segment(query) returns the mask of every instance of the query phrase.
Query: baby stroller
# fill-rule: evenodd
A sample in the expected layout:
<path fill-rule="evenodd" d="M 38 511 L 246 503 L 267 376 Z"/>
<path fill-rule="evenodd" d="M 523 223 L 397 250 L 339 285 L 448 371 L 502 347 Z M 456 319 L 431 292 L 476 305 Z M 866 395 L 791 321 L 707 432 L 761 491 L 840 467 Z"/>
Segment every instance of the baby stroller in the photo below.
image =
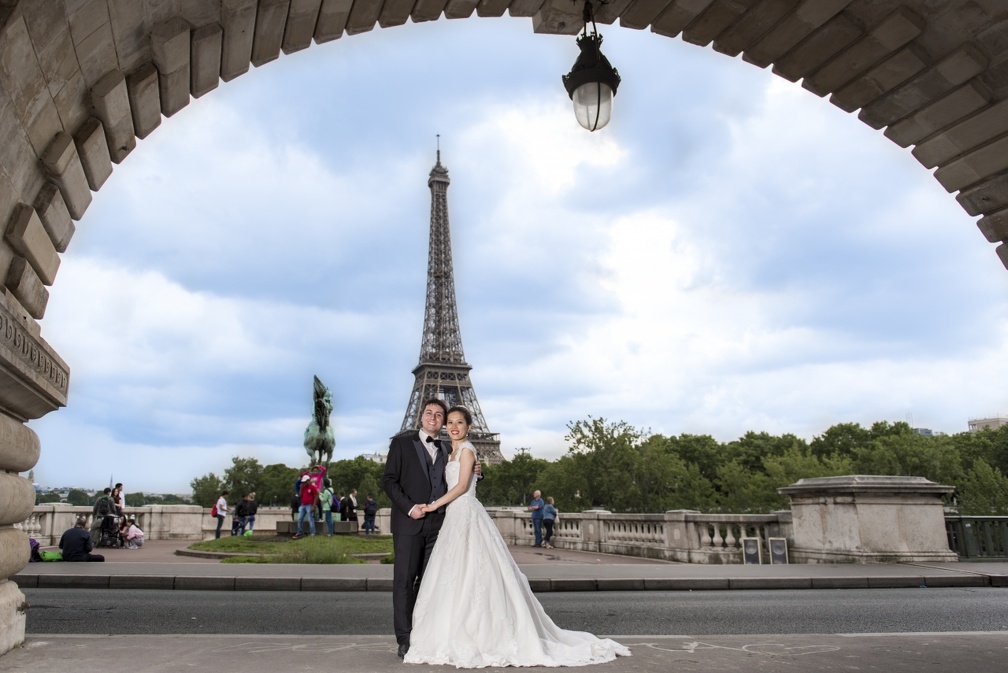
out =
<path fill-rule="evenodd" d="M 109 514 L 103 517 L 99 532 L 99 538 L 96 543 L 96 547 L 102 547 L 119 548 L 125 545 L 120 531 L 119 522 L 119 517 L 115 515 Z"/>

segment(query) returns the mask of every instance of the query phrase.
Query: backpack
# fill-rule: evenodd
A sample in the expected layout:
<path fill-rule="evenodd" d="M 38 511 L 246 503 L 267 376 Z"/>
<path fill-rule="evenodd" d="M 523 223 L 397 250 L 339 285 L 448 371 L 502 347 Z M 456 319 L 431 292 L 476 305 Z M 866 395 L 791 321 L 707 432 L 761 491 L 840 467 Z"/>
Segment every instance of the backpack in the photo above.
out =
<path fill-rule="evenodd" d="M 331 500 L 331 511 L 338 512 L 341 510 L 341 502 L 339 498 L 334 494 Z"/>
<path fill-rule="evenodd" d="M 97 514 L 103 516 L 111 514 L 112 508 L 109 497 L 104 495 L 99 498 L 97 505 Z"/>
<path fill-rule="evenodd" d="M 218 516 L 218 511 L 216 502 L 212 507 L 210 512 L 211 516 L 216 517 Z"/>

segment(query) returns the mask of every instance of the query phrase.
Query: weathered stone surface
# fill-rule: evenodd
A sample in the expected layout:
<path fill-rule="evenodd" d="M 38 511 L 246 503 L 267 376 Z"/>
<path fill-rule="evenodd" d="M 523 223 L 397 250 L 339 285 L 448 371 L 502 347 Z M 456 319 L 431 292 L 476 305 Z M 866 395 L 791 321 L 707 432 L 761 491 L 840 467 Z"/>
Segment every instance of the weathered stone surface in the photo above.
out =
<path fill-rule="evenodd" d="M 69 12 L 70 28 L 80 69 L 86 83 L 92 86 L 109 72 L 119 68 L 118 58 L 114 47 L 114 40 L 106 3 L 91 2 L 77 11 Z"/>
<path fill-rule="evenodd" d="M 227 82 L 249 71 L 255 26 L 256 8 L 256 0 L 221 0 L 221 23 L 223 31 L 221 66 L 221 78 Z"/>
<path fill-rule="evenodd" d="M 714 0 L 676 0 L 668 7 L 652 22 L 651 27 L 652 32 L 669 37 L 674 37 L 678 35 L 703 12 Z M 581 26 L 579 24 L 576 29 L 580 30 Z"/>
<path fill-rule="evenodd" d="M 695 21 L 684 30 L 682 36 L 684 41 L 701 46 L 705 46 L 709 44 L 720 34 L 735 22 L 746 10 L 750 1 L 740 2 L 736 1 L 732 2 L 715 2 Z"/>
<path fill-rule="evenodd" d="M 410 0 L 387 0 L 381 7 L 380 12 L 377 16 L 377 24 L 383 28 L 404 25 L 409 19 L 416 3 L 413 22 L 431 21 L 439 17 L 444 6 L 443 0 L 440 8 L 433 6 L 429 3 L 414 2 Z M 432 16 L 436 12 L 438 16 Z"/>
<path fill-rule="evenodd" d="M 322 0 L 291 0 L 289 12 L 283 36 L 282 49 L 285 54 L 290 54 L 304 49 L 310 46 L 321 7 Z"/>
<path fill-rule="evenodd" d="M 10 304 L 11 298 L 5 294 L 0 302 L 0 360 L 6 364 L 0 370 L 0 404 L 9 416 L 22 421 L 39 418 L 60 407 L 65 406 L 69 377 L 69 370 L 66 364 L 40 336 L 37 323 L 29 317 L 21 314 L 17 307 Z"/>
<path fill-rule="evenodd" d="M 885 132 L 886 136 L 901 146 L 906 147 L 919 141 L 965 117 L 987 106 L 992 96 L 991 90 L 978 80 L 973 80 L 908 117 L 888 127 Z"/>
<path fill-rule="evenodd" d="M 75 135 L 75 141 L 88 184 L 92 191 L 98 191 L 112 173 L 112 164 L 105 133 L 101 123 L 97 118 L 91 116 L 80 128 Z"/>
<path fill-rule="evenodd" d="M 36 212 L 31 206 L 20 204 L 6 230 L 5 237 L 15 250 L 27 259 L 44 284 L 52 285 L 59 267 L 60 259 L 53 243 Z"/>
<path fill-rule="evenodd" d="M 926 167 L 930 168 L 945 163 L 956 155 L 972 149 L 1008 131 L 1008 98 L 991 106 L 928 139 L 917 146 L 911 153 Z"/>
<path fill-rule="evenodd" d="M 825 24 L 851 3 L 852 0 L 804 0 L 795 10 L 776 25 L 754 45 L 743 53 L 743 60 L 763 68 L 773 63 L 788 52 L 821 26 Z"/>
<path fill-rule="evenodd" d="M 508 8 L 511 0 L 481 0 L 477 6 L 477 14 L 481 17 L 501 17 Z M 639 5 L 643 6 L 654 5 L 661 5 L 662 9 L 671 0 L 639 0 L 634 6 Z M 648 21 L 645 25 L 651 21 Z"/>
<path fill-rule="evenodd" d="M 947 191 L 951 192 L 962 189 L 979 181 L 986 176 L 1008 169 L 1008 137 L 1002 137 L 935 170 L 935 177 L 938 181 Z"/>
<path fill-rule="evenodd" d="M 223 30 L 219 24 L 214 23 L 203 26 L 193 31 L 191 47 L 191 92 L 194 97 L 199 97 L 217 88 L 220 81 L 221 58 L 223 38 Z"/>
<path fill-rule="evenodd" d="M 958 556 L 948 548 L 942 497 L 954 491 L 954 487 L 936 484 L 920 477 L 853 475 L 849 476 L 803 479 L 792 485 L 777 490 L 790 498 L 793 522 L 794 556 L 813 561 L 849 561 L 870 562 L 893 558 L 908 561 L 956 561 Z"/>
<path fill-rule="evenodd" d="M 15 473 L 28 471 L 37 464 L 40 453 L 40 441 L 38 435 L 33 430 L 23 423 L 0 413 L 0 470 L 8 470 Z"/>
<path fill-rule="evenodd" d="M 278 58 L 283 38 L 286 18 L 290 5 L 290 0 L 260 0 L 256 19 L 251 58 L 251 63 L 257 67 L 274 60 Z"/>
<path fill-rule="evenodd" d="M 1008 244 L 1002 243 L 995 248 L 995 252 L 1005 268 L 1008 269 Z"/>
<path fill-rule="evenodd" d="M 718 36 L 714 41 L 713 48 L 717 51 L 734 57 L 750 47 L 768 32 L 771 28 L 794 8 L 794 0 L 760 0 L 757 6 L 749 11 L 730 27 Z M 624 13 L 624 17 L 635 8 L 636 4 Z M 620 25 L 627 25 L 622 20 Z"/>
<path fill-rule="evenodd" d="M 5 285 L 31 317 L 37 320 L 41 319 L 44 315 L 49 295 L 48 291 L 31 266 L 23 257 L 14 256 L 8 268 Z"/>
<path fill-rule="evenodd" d="M 55 249 L 59 252 L 65 252 L 75 232 L 75 226 L 58 187 L 53 182 L 47 182 L 40 190 L 34 204 L 35 210 L 54 245 Z"/>
<path fill-rule="evenodd" d="M 72 137 L 65 133 L 59 132 L 41 158 L 43 165 L 61 191 L 69 212 L 74 219 L 80 220 L 93 199 Z"/>
<path fill-rule="evenodd" d="M 967 45 L 957 50 L 911 81 L 863 108 L 857 117 L 874 128 L 881 128 L 895 122 L 968 81 L 981 72 L 988 60 L 975 46 Z"/>
<path fill-rule="evenodd" d="M 877 64 L 885 58 L 921 34 L 925 25 L 924 20 L 915 13 L 903 8 L 899 8 L 874 27 L 861 39 L 802 82 L 803 86 L 809 90 L 821 95 L 834 91 Z"/>
<path fill-rule="evenodd" d="M 133 2 L 129 0 L 116 0 L 108 3 L 108 7 L 111 27 L 116 39 L 116 49 L 119 60 L 119 69 L 125 72 L 131 71 L 140 64 L 151 59 L 149 36 L 148 19 L 146 11 L 147 3 Z"/>
<path fill-rule="evenodd" d="M 91 88 L 91 100 L 94 106 L 96 115 L 102 122 L 111 159 L 116 163 L 120 163 L 136 147 L 136 137 L 126 81 L 122 72 L 115 70 L 110 72 Z"/>
<path fill-rule="evenodd" d="M 0 581 L 0 652 L 6 652 L 23 644 L 25 637 L 26 616 L 25 607 L 25 597 L 18 587 L 14 582 L 5 579 Z M 21 533 L 16 537 L 0 537 L 0 543 L 7 545 L 28 545 L 27 536 L 19 531 L 10 529 L 16 533 Z M 17 569 L 0 577 L 6 577 L 14 574 L 24 567 L 23 565 Z"/>
<path fill-rule="evenodd" d="M 475 10 L 478 4 L 478 0 L 449 0 L 444 10 L 444 16 L 449 19 L 456 19 L 469 18 Z M 602 6 L 599 11 L 601 15 L 606 6 Z M 626 0 L 622 0 L 623 5 L 629 4 Z"/>
<path fill-rule="evenodd" d="M 993 243 L 996 242 L 1008 241 L 1008 209 L 1004 209 L 987 215 L 981 218 L 977 224 L 979 229 L 988 241 Z"/>
<path fill-rule="evenodd" d="M 0 472 L 0 530 L 15 523 L 21 523 L 31 515 L 34 506 L 35 494 L 33 486 L 31 482 L 15 473 Z M 9 568 L 9 560 L 4 558 L 0 551 L 0 576 Z"/>
<path fill-rule="evenodd" d="M 797 81 L 814 71 L 862 37 L 863 26 L 844 15 L 837 15 L 805 40 L 773 64 L 772 72 L 791 81 Z M 816 95 L 823 95 L 822 91 L 815 90 Z"/>
<path fill-rule="evenodd" d="M 171 116 L 186 106 L 190 98 L 190 25 L 183 20 L 176 18 L 158 24 L 151 32 L 151 43 L 154 65 L 158 71 L 159 91 L 161 110 L 165 116 Z"/>
<path fill-rule="evenodd" d="M 319 44 L 341 37 L 345 30 L 353 0 L 323 0 L 315 30 L 314 40 Z"/>
<path fill-rule="evenodd" d="M 960 192 L 956 199 L 968 214 L 975 216 L 996 211 L 1008 206 L 1008 174 L 994 175 L 982 183 Z"/>
<path fill-rule="evenodd" d="M 132 117 L 132 125 L 137 136 L 141 139 L 145 138 L 161 124 L 162 109 L 160 98 L 159 79 L 157 70 L 151 62 L 143 64 L 129 75 L 126 79 L 126 84 Z"/>
<path fill-rule="evenodd" d="M 863 76 L 852 81 L 835 92 L 830 99 L 833 104 L 847 112 L 851 112 L 871 102 L 920 72 L 926 67 L 926 59 L 913 45 L 909 45 L 873 68 Z"/>
<path fill-rule="evenodd" d="M 366 3 L 354 2 L 348 18 L 345 30 L 348 35 L 352 35 L 371 31 L 376 26 L 378 15 L 381 9 L 381 3 Z"/>

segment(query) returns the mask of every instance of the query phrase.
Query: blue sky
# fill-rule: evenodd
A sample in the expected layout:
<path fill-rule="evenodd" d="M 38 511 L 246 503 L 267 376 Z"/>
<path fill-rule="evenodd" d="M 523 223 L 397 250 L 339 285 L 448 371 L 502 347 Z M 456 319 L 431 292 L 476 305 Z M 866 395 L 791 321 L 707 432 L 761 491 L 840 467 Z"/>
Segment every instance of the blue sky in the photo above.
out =
<path fill-rule="evenodd" d="M 298 466 L 307 460 L 300 443 L 311 412 L 313 374 L 333 390 L 337 459 L 383 450 L 403 421 L 421 341 L 430 201 L 426 178 L 435 160 L 436 134 L 452 181 L 448 194 L 462 341 L 482 410 L 508 458 L 521 446 L 548 460 L 564 454 L 566 424 L 592 415 L 668 435 L 697 432 L 727 442 L 751 430 L 811 438 L 838 422 L 904 421 L 950 433 L 965 431 L 968 418 L 1008 412 L 1008 274 L 971 219 L 906 150 L 799 86 L 736 59 L 646 32 L 601 25 L 605 53 L 623 76 L 610 126 L 592 135 L 578 126 L 560 79 L 578 55 L 573 37 L 534 35 L 529 19 L 504 18 L 412 24 L 339 39 L 267 64 L 192 102 L 140 143 L 97 194 L 63 259 L 41 330 L 71 368 L 70 406 L 31 423 L 43 442 L 35 479 L 41 484 L 103 487 L 111 474 L 130 491 L 185 492 L 192 477 L 225 470 L 235 455 Z"/>

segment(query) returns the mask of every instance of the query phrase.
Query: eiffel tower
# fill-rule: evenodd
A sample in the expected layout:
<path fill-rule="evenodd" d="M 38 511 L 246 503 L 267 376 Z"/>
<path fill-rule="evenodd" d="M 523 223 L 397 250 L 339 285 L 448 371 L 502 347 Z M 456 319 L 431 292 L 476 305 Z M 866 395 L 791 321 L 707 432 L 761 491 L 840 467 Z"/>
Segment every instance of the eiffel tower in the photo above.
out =
<path fill-rule="evenodd" d="M 440 151 L 438 147 L 436 163 L 429 174 L 428 185 L 431 191 L 431 210 L 426 302 L 422 341 L 418 365 L 414 369 L 415 381 L 399 435 L 420 429 L 421 403 L 432 398 L 441 398 L 449 406 L 460 405 L 466 407 L 474 420 L 468 437 L 476 449 L 481 462 L 485 464 L 499 464 L 503 459 L 500 449 L 499 435 L 489 431 L 468 374 L 472 368 L 464 359 L 456 303 L 447 202 L 447 189 L 450 183 L 447 169 L 440 163 Z"/>

